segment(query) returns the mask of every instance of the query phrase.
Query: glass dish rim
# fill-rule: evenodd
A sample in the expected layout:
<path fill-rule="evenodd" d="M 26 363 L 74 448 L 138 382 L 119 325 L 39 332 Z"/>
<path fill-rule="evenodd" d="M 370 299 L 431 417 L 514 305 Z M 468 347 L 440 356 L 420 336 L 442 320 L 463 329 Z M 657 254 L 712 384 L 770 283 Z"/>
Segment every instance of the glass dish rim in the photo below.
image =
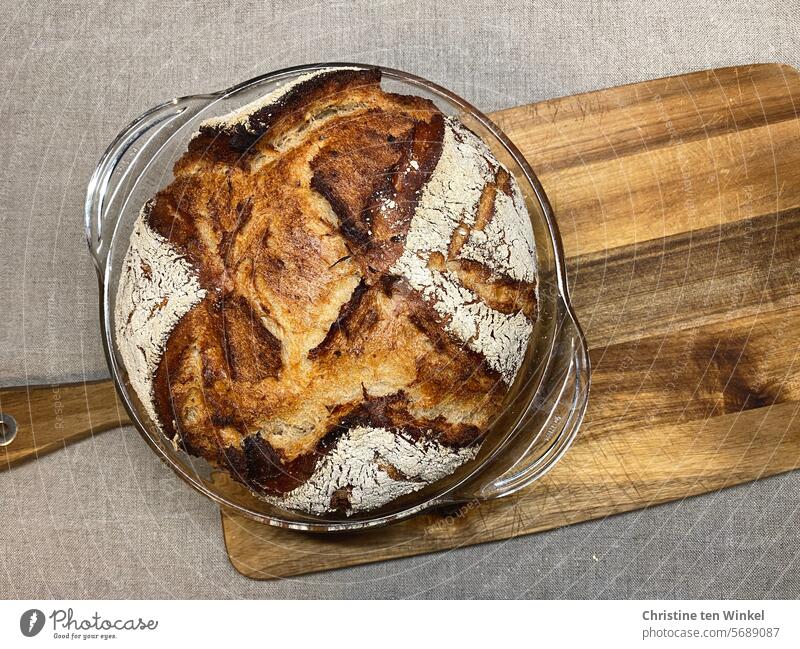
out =
<path fill-rule="evenodd" d="M 466 113 L 496 138 L 518 166 L 532 190 L 547 229 L 549 243 L 552 247 L 556 282 L 555 300 L 566 312 L 577 332 L 582 353 L 587 356 L 586 343 L 570 303 L 562 244 L 549 201 L 537 177 L 525 158 L 507 136 L 481 111 L 447 89 L 416 75 L 387 67 L 357 63 L 326 62 L 292 66 L 257 76 L 219 91 L 181 96 L 162 103 L 145 112 L 119 133 L 104 153 L 89 183 L 85 216 L 87 237 L 97 268 L 100 287 L 100 316 L 104 349 L 109 366 L 125 407 L 138 431 L 160 458 L 172 468 L 180 478 L 224 508 L 264 523 L 290 529 L 318 532 L 352 531 L 387 525 L 435 507 L 456 502 L 447 498 L 479 477 L 506 445 L 501 444 L 459 480 L 415 505 L 390 513 L 353 521 L 294 521 L 255 511 L 216 492 L 174 460 L 162 449 L 140 418 L 137 407 L 131 402 L 113 351 L 113 328 L 107 319 L 114 312 L 108 298 L 111 245 L 101 254 L 93 235 L 94 220 L 92 195 L 102 181 L 99 174 L 131 129 L 146 117 L 166 107 L 177 106 L 193 101 L 206 101 L 204 109 L 223 99 L 256 85 L 326 68 L 380 69 L 384 76 L 425 89 Z M 558 451 L 538 475 L 537 479 L 553 466 L 569 447 L 582 421 L 588 399 L 583 399 L 576 421 Z M 546 365 L 530 394 L 535 396 L 554 361 L 554 350 L 559 339 L 557 333 L 548 340 Z M 116 224 L 111 240 L 116 239 Z"/>

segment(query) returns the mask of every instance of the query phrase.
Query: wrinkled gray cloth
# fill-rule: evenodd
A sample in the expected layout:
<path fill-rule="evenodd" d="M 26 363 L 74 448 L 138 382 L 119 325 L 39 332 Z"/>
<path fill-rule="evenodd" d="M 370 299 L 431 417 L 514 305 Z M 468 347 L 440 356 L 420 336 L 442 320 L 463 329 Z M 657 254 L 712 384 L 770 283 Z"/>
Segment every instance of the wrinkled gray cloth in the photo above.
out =
<path fill-rule="evenodd" d="M 277 68 L 320 60 L 372 62 L 408 70 L 443 84 L 486 110 L 699 69 L 770 60 L 799 65 L 798 2 L 671 1 L 654 3 L 569 0 L 565 2 L 365 2 L 357 7 L 344 2 L 243 2 L 212 8 L 177 0 L 115 2 L 3 2 L 0 51 L 0 377 L 2 385 L 101 378 L 107 375 L 98 332 L 96 279 L 82 234 L 82 204 L 87 180 L 100 154 L 122 126 L 151 106 L 173 96 L 217 89 Z M 274 582 L 253 582 L 235 573 L 225 556 L 217 507 L 178 481 L 131 428 L 106 433 L 0 476 L 0 595 L 7 597 L 765 597 L 800 596 L 798 472 L 678 503 L 501 543 Z"/>

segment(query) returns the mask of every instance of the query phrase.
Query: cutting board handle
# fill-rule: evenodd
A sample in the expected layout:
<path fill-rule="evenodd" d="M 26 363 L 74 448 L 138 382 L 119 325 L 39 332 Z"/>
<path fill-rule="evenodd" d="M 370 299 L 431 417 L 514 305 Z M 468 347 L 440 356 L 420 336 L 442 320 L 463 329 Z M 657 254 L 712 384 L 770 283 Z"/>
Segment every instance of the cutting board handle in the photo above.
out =
<path fill-rule="evenodd" d="M 106 379 L 101 381 L 49 385 L 13 387 L 0 389 L 0 471 L 64 447 L 69 444 L 99 432 L 129 424 L 127 413 L 119 400 L 112 380 Z"/>

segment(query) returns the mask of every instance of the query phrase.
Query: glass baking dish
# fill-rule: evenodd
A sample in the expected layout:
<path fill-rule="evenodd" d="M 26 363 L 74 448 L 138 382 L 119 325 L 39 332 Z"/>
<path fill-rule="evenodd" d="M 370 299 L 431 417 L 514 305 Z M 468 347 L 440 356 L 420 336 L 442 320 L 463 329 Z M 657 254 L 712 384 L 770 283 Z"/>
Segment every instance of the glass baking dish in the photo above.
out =
<path fill-rule="evenodd" d="M 545 192 L 520 152 L 486 116 L 459 97 L 428 81 L 401 71 L 381 67 L 383 89 L 430 98 L 444 114 L 455 115 L 482 138 L 515 177 L 526 200 L 536 240 L 539 312 L 524 362 L 500 412 L 489 428 L 476 457 L 449 477 L 373 511 L 348 516 L 334 513 L 315 516 L 277 507 L 253 496 L 248 490 L 202 460 L 175 449 L 150 420 L 130 385 L 117 345 L 113 317 L 118 282 L 131 231 L 142 204 L 172 180 L 172 168 L 203 120 L 230 112 L 313 70 L 336 67 L 375 68 L 352 63 L 324 63 L 289 68 L 263 75 L 220 92 L 175 98 L 149 110 L 124 129 L 107 149 L 89 181 L 85 209 L 86 236 L 99 278 L 102 337 L 110 371 L 134 425 L 154 451 L 186 482 L 227 509 L 268 524 L 305 531 L 328 532 L 364 529 L 384 525 L 432 508 L 504 497 L 540 479 L 562 456 L 574 439 L 585 412 L 589 390 L 589 363 L 585 340 L 570 305 L 560 239 Z"/>

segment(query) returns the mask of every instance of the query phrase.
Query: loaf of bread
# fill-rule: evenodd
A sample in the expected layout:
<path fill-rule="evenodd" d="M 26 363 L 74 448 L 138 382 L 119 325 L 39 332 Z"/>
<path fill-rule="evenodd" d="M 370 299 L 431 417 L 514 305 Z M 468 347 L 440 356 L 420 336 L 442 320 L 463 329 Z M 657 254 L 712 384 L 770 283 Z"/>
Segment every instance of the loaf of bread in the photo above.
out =
<path fill-rule="evenodd" d="M 151 419 L 180 448 L 228 471 L 256 495 L 280 506 L 314 514 L 366 512 L 441 479 L 475 456 L 489 422 L 497 415 L 524 357 L 536 315 L 536 264 L 531 224 L 518 184 L 479 137 L 424 98 L 384 92 L 378 69 L 330 68 L 314 71 L 231 114 L 205 121 L 174 168 L 174 180 L 143 207 L 133 230 L 118 289 L 114 319 L 121 353 L 131 386 Z"/>

